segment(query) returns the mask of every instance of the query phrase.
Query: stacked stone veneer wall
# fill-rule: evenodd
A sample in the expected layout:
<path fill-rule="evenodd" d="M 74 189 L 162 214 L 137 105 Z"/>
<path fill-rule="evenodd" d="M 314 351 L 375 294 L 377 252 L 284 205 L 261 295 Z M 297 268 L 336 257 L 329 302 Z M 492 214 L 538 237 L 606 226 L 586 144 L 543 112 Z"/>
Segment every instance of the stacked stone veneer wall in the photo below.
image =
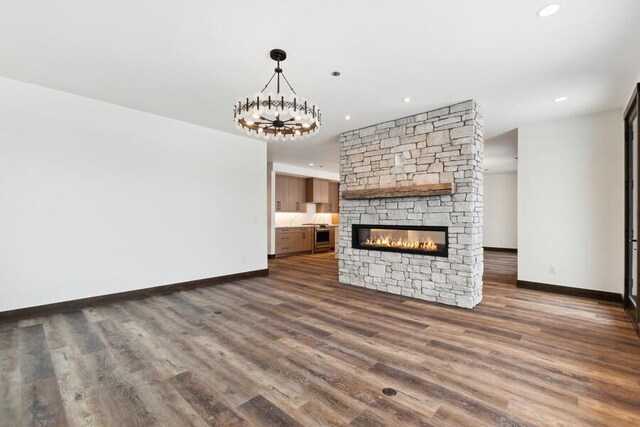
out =
<path fill-rule="evenodd" d="M 343 133 L 340 138 L 340 191 L 434 183 L 455 183 L 454 195 L 362 200 L 340 200 L 339 281 L 343 283 L 471 309 L 482 300 L 483 252 L 482 248 L 483 184 L 483 137 L 482 116 L 473 100 L 443 108 Z M 446 257 L 352 249 L 352 224 L 421 225 L 449 226 L 449 255 Z"/>

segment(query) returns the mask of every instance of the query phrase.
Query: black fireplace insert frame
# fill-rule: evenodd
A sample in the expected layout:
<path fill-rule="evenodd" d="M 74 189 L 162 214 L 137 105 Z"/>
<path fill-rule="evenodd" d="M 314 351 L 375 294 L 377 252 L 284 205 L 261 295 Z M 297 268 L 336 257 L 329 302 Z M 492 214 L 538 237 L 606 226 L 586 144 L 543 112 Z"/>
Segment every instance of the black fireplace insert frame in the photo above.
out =
<path fill-rule="evenodd" d="M 417 254 L 427 256 L 448 257 L 449 238 L 448 227 L 444 226 L 425 226 L 403 225 L 388 225 L 366 224 L 352 224 L 352 248 L 356 249 L 414 254 Z M 364 246 L 360 244 L 359 234 L 361 229 L 372 229 L 370 228 L 378 229 L 401 230 L 430 231 L 445 232 L 445 241 L 444 248 L 429 252 L 419 249 L 387 247 L 378 247 Z"/>

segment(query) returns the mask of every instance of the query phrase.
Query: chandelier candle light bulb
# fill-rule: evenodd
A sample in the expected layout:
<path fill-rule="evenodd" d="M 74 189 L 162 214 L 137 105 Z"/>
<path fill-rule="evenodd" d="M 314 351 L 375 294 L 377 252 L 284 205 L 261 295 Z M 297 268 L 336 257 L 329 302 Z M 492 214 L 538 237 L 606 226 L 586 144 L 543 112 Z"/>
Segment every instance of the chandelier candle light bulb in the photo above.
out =
<path fill-rule="evenodd" d="M 277 64 L 274 73 L 261 92 L 257 93 L 253 96 L 240 99 L 234 106 L 234 121 L 238 129 L 254 136 L 258 136 L 268 140 L 272 137 L 276 140 L 293 140 L 313 135 L 318 132 L 321 124 L 321 116 L 319 108 L 314 104 L 296 94 L 284 74 L 279 62 L 286 60 L 286 53 L 279 49 L 274 49 L 270 52 L 270 56 Z M 292 94 L 285 94 L 280 91 L 281 76 Z M 265 91 L 275 78 L 276 86 L 276 93 Z"/>

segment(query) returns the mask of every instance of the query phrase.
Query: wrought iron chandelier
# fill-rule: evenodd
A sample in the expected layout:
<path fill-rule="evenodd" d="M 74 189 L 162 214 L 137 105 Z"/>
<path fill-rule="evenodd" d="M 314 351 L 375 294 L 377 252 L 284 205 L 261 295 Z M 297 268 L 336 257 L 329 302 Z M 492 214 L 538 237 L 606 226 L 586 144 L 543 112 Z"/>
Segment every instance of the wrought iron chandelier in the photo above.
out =
<path fill-rule="evenodd" d="M 279 63 L 286 59 L 286 52 L 280 49 L 272 49 L 269 56 L 278 63 L 273 74 L 263 89 L 252 97 L 241 98 L 234 106 L 234 120 L 237 128 L 249 135 L 278 140 L 294 140 L 316 134 L 319 130 L 321 123 L 321 116 L 318 107 L 304 98 L 298 96 L 287 80 Z M 292 93 L 290 94 L 280 93 L 281 76 Z M 276 92 L 265 92 L 274 79 L 276 77 Z"/>

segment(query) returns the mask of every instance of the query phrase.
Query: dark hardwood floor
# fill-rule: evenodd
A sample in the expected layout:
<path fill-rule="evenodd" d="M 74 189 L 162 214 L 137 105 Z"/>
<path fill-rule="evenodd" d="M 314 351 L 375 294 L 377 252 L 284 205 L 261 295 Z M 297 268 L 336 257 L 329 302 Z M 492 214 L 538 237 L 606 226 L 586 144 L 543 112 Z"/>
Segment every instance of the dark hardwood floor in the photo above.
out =
<path fill-rule="evenodd" d="M 90 308 L 78 311 L 0 324 L 0 422 L 2 426 L 39 425 L 115 426 L 252 425 L 436 425 L 568 425 L 640 425 L 640 344 L 617 304 L 515 288 L 515 254 L 487 251 L 485 259 L 484 302 L 474 310 L 459 309 L 337 284 L 336 262 L 331 255 L 293 257 L 270 261 L 270 276 Z M 394 388 L 398 394 L 386 397 L 381 389 Z"/>

